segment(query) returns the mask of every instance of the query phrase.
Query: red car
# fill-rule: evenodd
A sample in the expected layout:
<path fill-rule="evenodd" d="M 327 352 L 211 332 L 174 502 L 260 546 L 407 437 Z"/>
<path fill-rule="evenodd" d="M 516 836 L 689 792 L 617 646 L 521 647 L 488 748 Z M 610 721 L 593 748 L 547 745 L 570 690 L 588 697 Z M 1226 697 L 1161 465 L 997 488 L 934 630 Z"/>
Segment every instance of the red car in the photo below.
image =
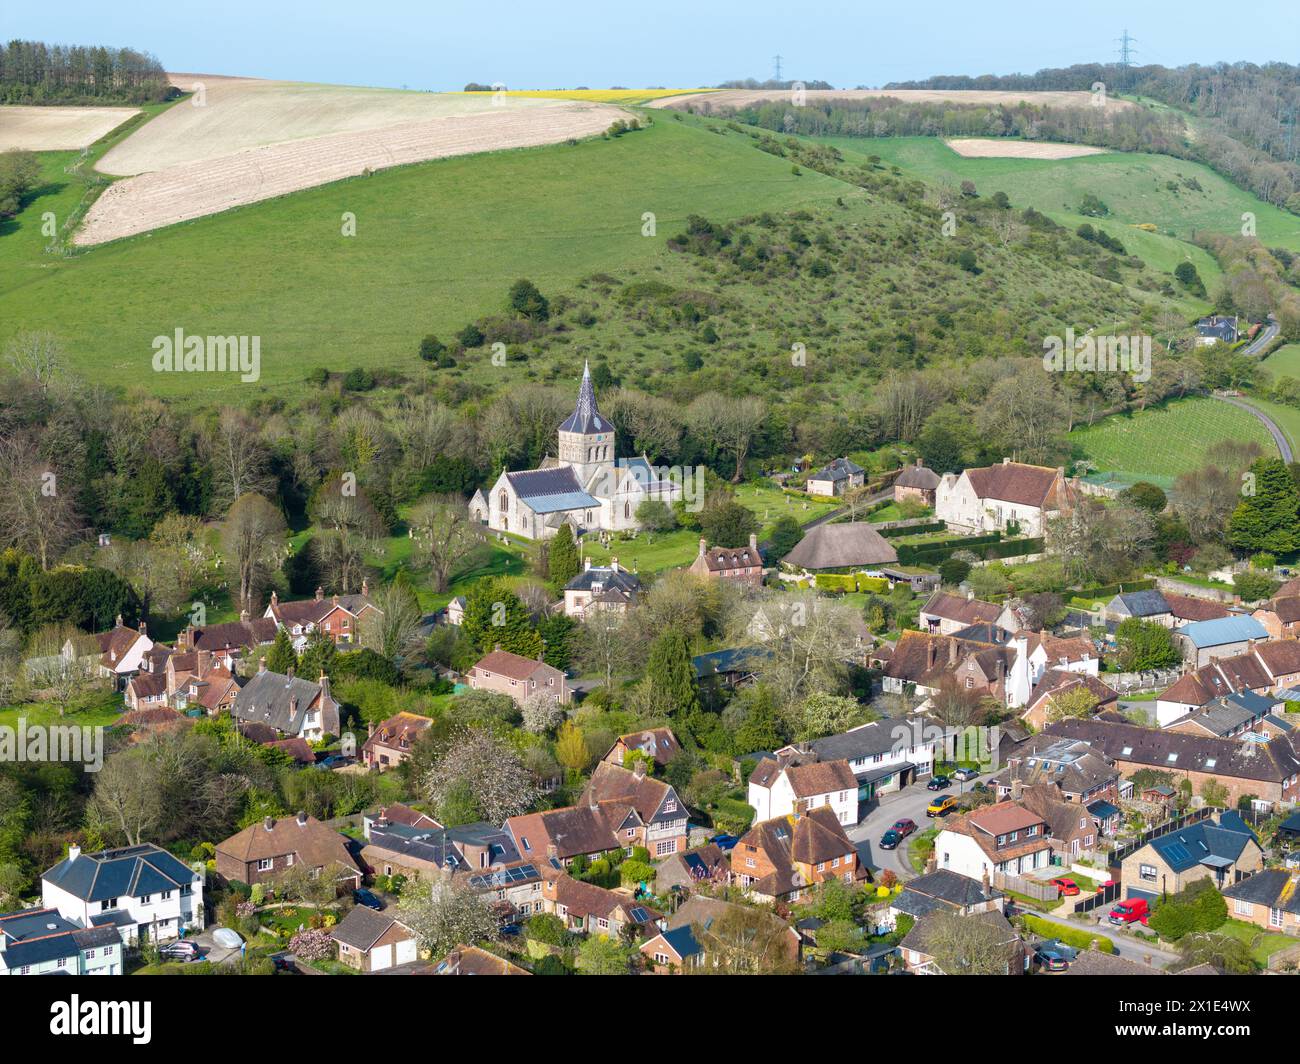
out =
<path fill-rule="evenodd" d="M 1080 894 L 1080 889 L 1076 883 L 1071 879 L 1067 878 L 1056 878 L 1049 881 L 1049 885 L 1057 887 L 1062 896 L 1076 896 Z"/>
<path fill-rule="evenodd" d="M 1135 899 L 1131 898 L 1117 903 L 1107 916 L 1111 924 L 1124 925 L 1139 922 L 1146 926 L 1149 916 L 1149 909 L 1148 902 L 1144 899 L 1139 898 Z"/>
<path fill-rule="evenodd" d="M 893 823 L 892 830 L 898 833 L 901 837 L 905 837 L 913 833 L 917 830 L 917 825 L 911 818 L 905 818 Z"/>

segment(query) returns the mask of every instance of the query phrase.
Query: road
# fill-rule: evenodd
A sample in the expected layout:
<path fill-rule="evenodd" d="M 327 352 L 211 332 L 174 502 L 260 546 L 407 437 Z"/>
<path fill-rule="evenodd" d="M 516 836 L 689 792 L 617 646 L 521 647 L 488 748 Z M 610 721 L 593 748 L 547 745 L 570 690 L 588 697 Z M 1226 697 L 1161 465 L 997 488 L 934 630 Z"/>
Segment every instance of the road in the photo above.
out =
<path fill-rule="evenodd" d="M 1100 923 L 1108 907 L 1104 906 L 1094 912 L 1064 919 L 1052 913 L 1045 914 L 1047 919 L 1084 930 L 1097 937 L 1109 939 L 1116 945 L 1116 956 L 1145 965 L 1149 957 L 1156 967 L 1164 967 L 1179 959 L 1177 954 L 1158 948 L 1154 944 L 1143 941 L 1106 923 Z"/>
<path fill-rule="evenodd" d="M 1253 341 L 1240 351 L 1241 353 L 1250 356 L 1256 356 L 1263 353 L 1271 342 L 1277 337 L 1280 331 L 1280 326 L 1275 315 L 1270 314 L 1265 327 Z"/>
<path fill-rule="evenodd" d="M 1226 402 L 1246 411 L 1263 423 L 1274 440 L 1284 462 L 1289 463 L 1293 461 L 1293 452 L 1289 439 L 1277 423 L 1268 415 L 1258 408 L 1247 402 L 1239 399 L 1222 396 L 1214 396 L 1220 400 Z"/>

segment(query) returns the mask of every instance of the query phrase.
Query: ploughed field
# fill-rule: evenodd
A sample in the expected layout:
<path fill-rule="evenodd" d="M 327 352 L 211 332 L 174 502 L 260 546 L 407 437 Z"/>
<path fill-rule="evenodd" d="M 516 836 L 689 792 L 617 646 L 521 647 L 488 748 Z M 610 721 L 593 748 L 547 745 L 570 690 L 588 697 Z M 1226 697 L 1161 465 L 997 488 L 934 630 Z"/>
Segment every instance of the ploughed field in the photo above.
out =
<path fill-rule="evenodd" d="M 135 108 L 40 106 L 0 105 L 0 151 L 19 149 L 38 151 L 74 150 L 86 147 L 139 112 Z"/>

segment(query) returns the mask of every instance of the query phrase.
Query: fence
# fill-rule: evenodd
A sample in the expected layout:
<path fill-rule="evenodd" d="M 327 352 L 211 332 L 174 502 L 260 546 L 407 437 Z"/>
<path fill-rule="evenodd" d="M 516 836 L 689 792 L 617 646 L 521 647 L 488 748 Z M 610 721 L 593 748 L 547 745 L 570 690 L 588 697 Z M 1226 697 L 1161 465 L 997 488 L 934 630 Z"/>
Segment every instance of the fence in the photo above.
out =
<path fill-rule="evenodd" d="M 1115 676 L 1105 676 L 1106 682 L 1121 695 L 1141 692 L 1162 691 L 1181 678 L 1182 672 L 1179 668 L 1135 673 L 1121 673 Z"/>
<path fill-rule="evenodd" d="M 1076 913 L 1084 913 L 1111 904 L 1118 899 L 1121 889 L 1120 884 L 1117 882 L 1102 888 L 1094 894 L 1076 901 L 1072 911 Z"/>
<path fill-rule="evenodd" d="M 1197 809 L 1191 810 L 1144 832 L 1135 839 L 1116 849 L 1111 858 L 1112 866 L 1118 866 L 1123 860 L 1143 847 L 1152 839 L 1180 829 L 1191 824 L 1198 823 L 1211 817 L 1220 810 L 1216 807 L 1207 805 Z"/>
<path fill-rule="evenodd" d="M 1020 877 L 997 872 L 992 872 L 990 878 L 992 886 L 1000 890 L 1009 891 L 1041 901 L 1057 901 L 1060 896 L 1059 888 L 1036 881 L 1028 880 Z"/>

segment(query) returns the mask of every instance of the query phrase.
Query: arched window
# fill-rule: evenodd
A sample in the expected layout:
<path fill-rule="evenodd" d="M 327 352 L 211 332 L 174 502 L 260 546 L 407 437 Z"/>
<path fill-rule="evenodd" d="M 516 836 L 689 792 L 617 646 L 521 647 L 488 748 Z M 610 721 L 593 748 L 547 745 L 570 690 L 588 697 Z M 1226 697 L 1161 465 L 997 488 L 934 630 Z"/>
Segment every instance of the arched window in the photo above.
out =
<path fill-rule="evenodd" d="M 591 511 L 586 511 L 585 516 L 585 523 L 589 525 L 592 523 L 592 515 Z"/>
<path fill-rule="evenodd" d="M 499 499 L 499 507 L 503 514 L 508 512 L 509 506 L 509 497 L 507 491 L 501 491 Z"/>
<path fill-rule="evenodd" d="M 631 518 L 630 501 L 625 501 L 624 508 L 624 513 L 625 519 Z"/>

